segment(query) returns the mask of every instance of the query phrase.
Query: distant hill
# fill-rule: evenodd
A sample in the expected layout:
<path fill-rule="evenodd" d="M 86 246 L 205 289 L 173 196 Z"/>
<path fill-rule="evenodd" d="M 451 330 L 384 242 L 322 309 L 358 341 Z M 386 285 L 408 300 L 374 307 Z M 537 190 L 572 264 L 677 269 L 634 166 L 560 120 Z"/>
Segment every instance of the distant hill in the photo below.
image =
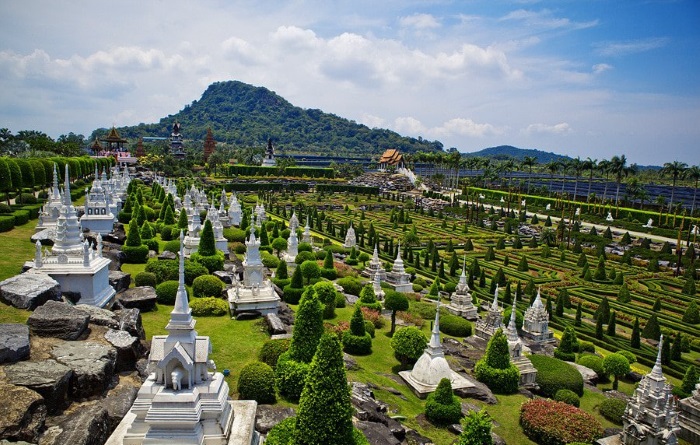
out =
<path fill-rule="evenodd" d="M 572 159 L 568 156 L 562 155 L 535 149 L 524 149 L 506 145 L 499 146 L 486 148 L 475 152 L 466 153 L 462 156 L 469 157 L 482 157 L 496 159 L 506 159 L 510 158 L 521 161 L 527 156 L 531 156 L 537 158 L 537 164 L 545 164 L 552 161 L 567 160 Z"/>
<path fill-rule="evenodd" d="M 441 142 L 402 136 L 395 132 L 384 129 L 372 129 L 344 118 L 315 109 L 304 109 L 293 105 L 277 94 L 263 87 L 258 87 L 237 81 L 215 82 L 207 88 L 200 100 L 193 101 L 176 114 L 165 117 L 156 123 L 117 128 L 122 137 L 133 139 L 140 137 L 168 137 L 176 119 L 181 125 L 181 132 L 186 140 L 203 141 L 207 128 L 211 127 L 216 141 L 244 147 L 262 147 L 270 137 L 280 153 L 291 154 L 298 153 L 341 156 L 350 155 L 378 155 L 388 148 L 396 148 L 405 153 L 440 151 L 444 148 Z M 104 136 L 108 130 L 103 128 L 93 131 L 91 138 Z"/>

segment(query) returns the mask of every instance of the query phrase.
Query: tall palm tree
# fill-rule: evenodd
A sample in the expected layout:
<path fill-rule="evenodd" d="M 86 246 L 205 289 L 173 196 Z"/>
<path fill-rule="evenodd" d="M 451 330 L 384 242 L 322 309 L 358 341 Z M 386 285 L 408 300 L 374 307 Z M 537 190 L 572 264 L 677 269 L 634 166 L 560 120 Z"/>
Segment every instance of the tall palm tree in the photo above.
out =
<path fill-rule="evenodd" d="M 694 181 L 694 191 L 693 198 L 690 215 L 693 216 L 695 208 L 697 190 L 698 188 L 698 182 L 700 179 L 700 166 L 695 165 L 687 168 L 685 176 L 688 180 Z"/>
<path fill-rule="evenodd" d="M 553 187 L 553 182 L 554 174 L 558 172 L 559 171 L 561 167 L 561 163 L 559 161 L 553 160 L 546 164 L 546 169 L 549 171 L 550 175 L 550 181 L 549 188 L 550 196 L 552 195 Z"/>
<path fill-rule="evenodd" d="M 577 157 L 571 160 L 570 159 L 568 166 L 570 170 L 574 173 L 575 179 L 575 186 L 573 196 L 574 201 L 576 201 L 577 197 L 578 180 L 581 175 L 581 173 L 585 168 L 584 162 L 579 158 L 581 157 Z"/>
<path fill-rule="evenodd" d="M 665 163 L 663 167 L 660 171 L 660 174 L 663 176 L 669 173 L 672 177 L 672 191 L 669 206 L 669 208 L 673 208 L 674 195 L 676 183 L 679 178 L 682 178 L 687 168 L 687 164 L 682 162 L 676 161 Z"/>
<path fill-rule="evenodd" d="M 663 210 L 666 203 L 666 199 L 663 195 L 659 194 L 656 198 L 656 203 L 659 207 L 659 215 L 658 226 L 661 226 L 661 222 L 662 218 Z"/>
<path fill-rule="evenodd" d="M 597 169 L 599 173 L 605 176 L 605 180 L 604 191 L 602 199 L 603 204 L 607 198 L 607 193 L 611 163 L 612 162 L 608 160 L 604 159 L 598 162 Z"/>
<path fill-rule="evenodd" d="M 530 183 L 532 175 L 532 171 L 533 167 L 537 164 L 537 157 L 533 156 L 525 156 L 522 161 L 522 165 L 528 167 L 529 171 L 527 183 L 527 189 L 526 193 L 529 194 L 530 192 Z"/>
<path fill-rule="evenodd" d="M 623 178 L 629 175 L 636 173 L 638 168 L 636 164 L 628 167 L 626 157 L 624 154 L 620 156 L 614 156 L 611 158 L 610 171 L 614 175 L 617 184 L 615 200 L 616 202 L 616 218 L 619 214 L 619 190 Z"/>
<path fill-rule="evenodd" d="M 454 172 L 452 188 L 458 188 L 459 175 L 459 171 L 462 162 L 462 158 L 461 154 L 457 151 L 452 151 L 447 156 L 447 161 L 449 165 Z"/>
<path fill-rule="evenodd" d="M 587 196 L 591 197 L 591 192 L 593 173 L 595 172 L 593 171 L 597 169 L 597 159 L 591 159 L 589 156 L 583 163 L 584 169 L 588 170 L 589 172 L 589 176 L 588 189 Z"/>

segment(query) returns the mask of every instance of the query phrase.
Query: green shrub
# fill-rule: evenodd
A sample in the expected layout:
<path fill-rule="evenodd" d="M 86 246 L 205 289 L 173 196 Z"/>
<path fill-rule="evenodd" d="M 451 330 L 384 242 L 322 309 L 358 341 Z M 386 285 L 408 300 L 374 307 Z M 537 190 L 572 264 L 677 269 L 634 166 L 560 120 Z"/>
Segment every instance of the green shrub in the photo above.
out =
<path fill-rule="evenodd" d="M 336 308 L 345 308 L 347 304 L 347 303 L 346 299 L 344 295 L 340 293 L 336 293 L 336 297 L 335 304 Z"/>
<path fill-rule="evenodd" d="M 519 369 L 510 361 L 510 354 L 506 336 L 500 328 L 491 338 L 488 343 L 484 357 L 477 362 L 474 369 L 475 377 L 480 381 L 484 383 L 494 392 L 502 394 L 510 394 L 516 392 L 518 388 L 520 377 Z"/>
<path fill-rule="evenodd" d="M 188 285 L 192 285 L 193 282 L 197 277 L 208 274 L 207 268 L 203 265 L 196 262 L 185 259 L 185 283 Z M 177 260 L 173 262 L 177 264 Z M 177 270 L 176 268 L 176 273 L 178 273 Z"/>
<path fill-rule="evenodd" d="M 290 286 L 292 285 L 288 285 L 283 287 L 283 301 L 289 304 L 298 304 L 303 293 L 305 289 L 301 288 L 294 288 Z"/>
<path fill-rule="evenodd" d="M 575 368 L 564 361 L 556 358 L 534 354 L 529 356 L 533 365 L 537 370 L 536 382 L 540 388 L 539 392 L 542 396 L 552 398 L 559 389 L 569 389 L 581 397 L 583 394 L 583 379 L 581 375 Z"/>
<path fill-rule="evenodd" d="M 344 333 L 342 340 L 344 351 L 353 355 L 367 355 L 371 353 L 372 343 L 372 338 L 370 334 L 366 332 L 361 336 L 354 335 L 349 331 Z"/>
<path fill-rule="evenodd" d="M 223 270 L 224 260 L 224 256 L 223 252 L 217 251 L 212 255 L 203 255 L 198 251 L 190 255 L 190 259 L 191 261 L 202 265 L 207 271 L 207 273 L 211 273 Z"/>
<path fill-rule="evenodd" d="M 603 358 L 596 355 L 590 354 L 580 354 L 577 363 L 590 369 L 594 371 L 598 376 L 601 381 L 607 381 L 608 376 L 603 367 Z"/>
<path fill-rule="evenodd" d="M 617 353 L 623 356 L 627 359 L 630 364 L 637 362 L 636 355 L 629 351 L 625 350 L 621 350 L 617 351 Z"/>
<path fill-rule="evenodd" d="M 594 354 L 596 352 L 595 347 L 595 345 L 591 342 L 579 340 L 578 343 L 579 347 L 578 348 L 579 353 L 583 353 L 585 352 Z"/>
<path fill-rule="evenodd" d="M 139 273 L 135 275 L 134 280 L 135 286 L 150 286 L 155 288 L 157 283 L 155 274 L 150 272 L 144 272 Z"/>
<path fill-rule="evenodd" d="M 141 242 L 143 242 L 143 244 L 147 246 L 149 250 L 151 250 L 158 254 L 159 250 L 159 244 L 157 240 L 155 239 L 145 239 Z"/>
<path fill-rule="evenodd" d="M 372 338 L 376 337 L 375 336 L 376 328 L 373 322 L 369 320 L 364 320 L 365 330 L 370 336 Z"/>
<path fill-rule="evenodd" d="M 190 302 L 190 306 L 192 310 L 192 315 L 197 316 L 222 316 L 228 314 L 228 304 L 226 301 L 219 298 L 211 297 L 204 297 L 202 298 L 193 298 Z"/>
<path fill-rule="evenodd" d="M 363 285 L 361 280 L 357 278 L 349 277 L 345 277 L 337 280 L 337 284 L 343 288 L 344 293 L 350 294 L 352 295 L 359 296 L 363 288 Z"/>
<path fill-rule="evenodd" d="M 271 339 L 264 343 L 258 355 L 258 359 L 262 362 L 268 364 L 271 368 L 276 369 L 278 358 L 289 349 L 290 341 L 289 339 Z"/>
<path fill-rule="evenodd" d="M 599 406 L 599 412 L 603 417 L 612 422 L 618 425 L 622 425 L 622 417 L 625 411 L 627 405 L 625 401 L 620 399 L 614 398 L 606 398 Z"/>
<path fill-rule="evenodd" d="M 279 266 L 280 260 L 277 256 L 261 250 L 260 254 L 263 265 L 269 269 L 275 269 Z"/>
<path fill-rule="evenodd" d="M 265 445 L 290 445 L 292 442 L 296 428 L 296 417 L 288 417 L 273 427 L 268 433 L 265 439 Z"/>
<path fill-rule="evenodd" d="M 9 231 L 13 229 L 15 225 L 15 220 L 14 216 L 10 215 L 6 216 L 2 215 L 4 216 L 0 216 L 0 232 L 4 232 Z"/>
<path fill-rule="evenodd" d="M 126 245 L 122 246 L 122 251 L 125 256 L 124 262 L 128 264 L 142 264 L 147 262 L 149 250 L 148 246 L 143 244 L 138 246 L 128 246 Z"/>
<path fill-rule="evenodd" d="M 396 358 L 405 366 L 414 363 L 422 354 L 427 344 L 428 340 L 421 330 L 415 327 L 405 327 L 396 331 L 391 340 L 391 346 L 394 350 Z"/>
<path fill-rule="evenodd" d="M 315 262 L 317 260 L 316 259 L 315 255 L 311 252 L 299 252 L 297 256 L 295 258 L 295 262 L 298 266 L 299 265 L 306 261 L 311 261 Z"/>
<path fill-rule="evenodd" d="M 15 218 L 15 226 L 19 226 L 25 224 L 29 221 L 30 217 L 30 212 L 27 210 L 15 210 L 12 214 Z"/>
<path fill-rule="evenodd" d="M 448 314 L 441 314 L 439 327 L 441 332 L 447 335 L 458 337 L 469 337 L 472 333 L 472 324 L 467 320 L 459 316 Z"/>
<path fill-rule="evenodd" d="M 159 284 L 156 288 L 156 292 L 157 302 L 161 304 L 173 305 L 175 301 L 178 288 L 179 284 L 178 281 L 171 280 L 173 281 L 165 281 Z"/>
<path fill-rule="evenodd" d="M 13 211 L 12 207 L 9 205 L 5 203 L 0 203 L 0 212 L 1 214 L 12 213 Z"/>
<path fill-rule="evenodd" d="M 238 388 L 239 398 L 243 400 L 255 400 L 259 403 L 264 404 L 272 404 L 276 402 L 274 383 L 274 373 L 272 369 L 268 364 L 261 362 L 252 362 L 244 366 L 241 371 L 238 381 Z"/>
<path fill-rule="evenodd" d="M 425 413 L 428 420 L 437 425 L 448 425 L 458 423 L 462 417 L 461 408 L 461 404 L 458 398 L 454 396 L 450 381 L 447 377 L 440 380 L 440 381 L 435 391 L 428 395 L 425 406 Z"/>
<path fill-rule="evenodd" d="M 575 442 L 580 442 L 589 444 L 603 435 L 603 429 L 599 422 L 591 415 L 576 407 L 552 400 L 540 399 L 533 399 L 526 402 L 521 406 L 520 417 L 520 424 L 526 436 L 537 443 L 543 445 L 563 445 Z"/>
<path fill-rule="evenodd" d="M 212 275 L 201 275 L 193 280 L 192 291 L 195 298 L 212 297 L 220 298 L 225 284 L 218 278 Z"/>
<path fill-rule="evenodd" d="M 232 227 L 223 229 L 223 235 L 227 240 L 229 242 L 235 242 L 244 243 L 246 239 L 247 235 L 246 231 L 235 227 Z"/>
<path fill-rule="evenodd" d="M 309 368 L 309 363 L 299 362 L 291 359 L 289 350 L 279 356 L 275 370 L 275 384 L 279 394 L 291 401 L 298 401 L 304 387 Z"/>
<path fill-rule="evenodd" d="M 561 402 L 563 402 L 578 408 L 580 405 L 580 399 L 578 395 L 572 391 L 565 389 L 559 389 L 555 395 L 554 400 Z"/>
<path fill-rule="evenodd" d="M 166 242 L 164 246 L 163 251 L 167 251 L 175 253 L 178 253 L 180 248 L 180 242 L 178 238 L 177 240 L 173 240 Z"/>

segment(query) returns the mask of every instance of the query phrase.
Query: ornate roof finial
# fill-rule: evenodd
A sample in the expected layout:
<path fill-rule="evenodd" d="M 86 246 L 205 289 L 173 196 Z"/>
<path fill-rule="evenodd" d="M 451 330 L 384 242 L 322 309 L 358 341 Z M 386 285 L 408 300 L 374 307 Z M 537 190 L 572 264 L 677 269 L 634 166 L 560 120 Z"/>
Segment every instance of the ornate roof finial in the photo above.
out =
<path fill-rule="evenodd" d="M 663 344 L 663 334 L 661 334 L 658 346 L 658 351 L 656 360 L 655 364 L 652 369 L 651 374 L 655 376 L 661 376 L 663 375 L 662 370 L 662 364 L 661 360 Z"/>
<path fill-rule="evenodd" d="M 430 340 L 429 347 L 434 349 L 441 347 L 440 338 L 439 324 L 440 310 L 440 301 L 438 300 L 436 307 L 436 313 Z"/>
<path fill-rule="evenodd" d="M 492 303 L 491 309 L 496 311 L 499 310 L 498 303 L 498 297 L 499 285 L 497 284 L 495 289 L 493 302 Z"/>

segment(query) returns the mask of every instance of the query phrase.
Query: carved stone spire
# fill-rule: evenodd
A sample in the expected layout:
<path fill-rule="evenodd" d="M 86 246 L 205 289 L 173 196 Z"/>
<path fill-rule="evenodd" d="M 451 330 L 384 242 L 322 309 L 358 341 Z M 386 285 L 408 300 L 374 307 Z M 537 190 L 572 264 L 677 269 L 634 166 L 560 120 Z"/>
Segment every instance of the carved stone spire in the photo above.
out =
<path fill-rule="evenodd" d="M 197 321 L 192 318 L 191 309 L 189 306 L 187 292 L 185 287 L 184 246 L 184 234 L 181 230 L 180 237 L 179 266 L 179 283 L 174 307 L 171 313 L 171 317 L 166 329 L 169 333 L 169 339 L 183 343 L 193 343 L 197 333 L 193 330 Z"/>

